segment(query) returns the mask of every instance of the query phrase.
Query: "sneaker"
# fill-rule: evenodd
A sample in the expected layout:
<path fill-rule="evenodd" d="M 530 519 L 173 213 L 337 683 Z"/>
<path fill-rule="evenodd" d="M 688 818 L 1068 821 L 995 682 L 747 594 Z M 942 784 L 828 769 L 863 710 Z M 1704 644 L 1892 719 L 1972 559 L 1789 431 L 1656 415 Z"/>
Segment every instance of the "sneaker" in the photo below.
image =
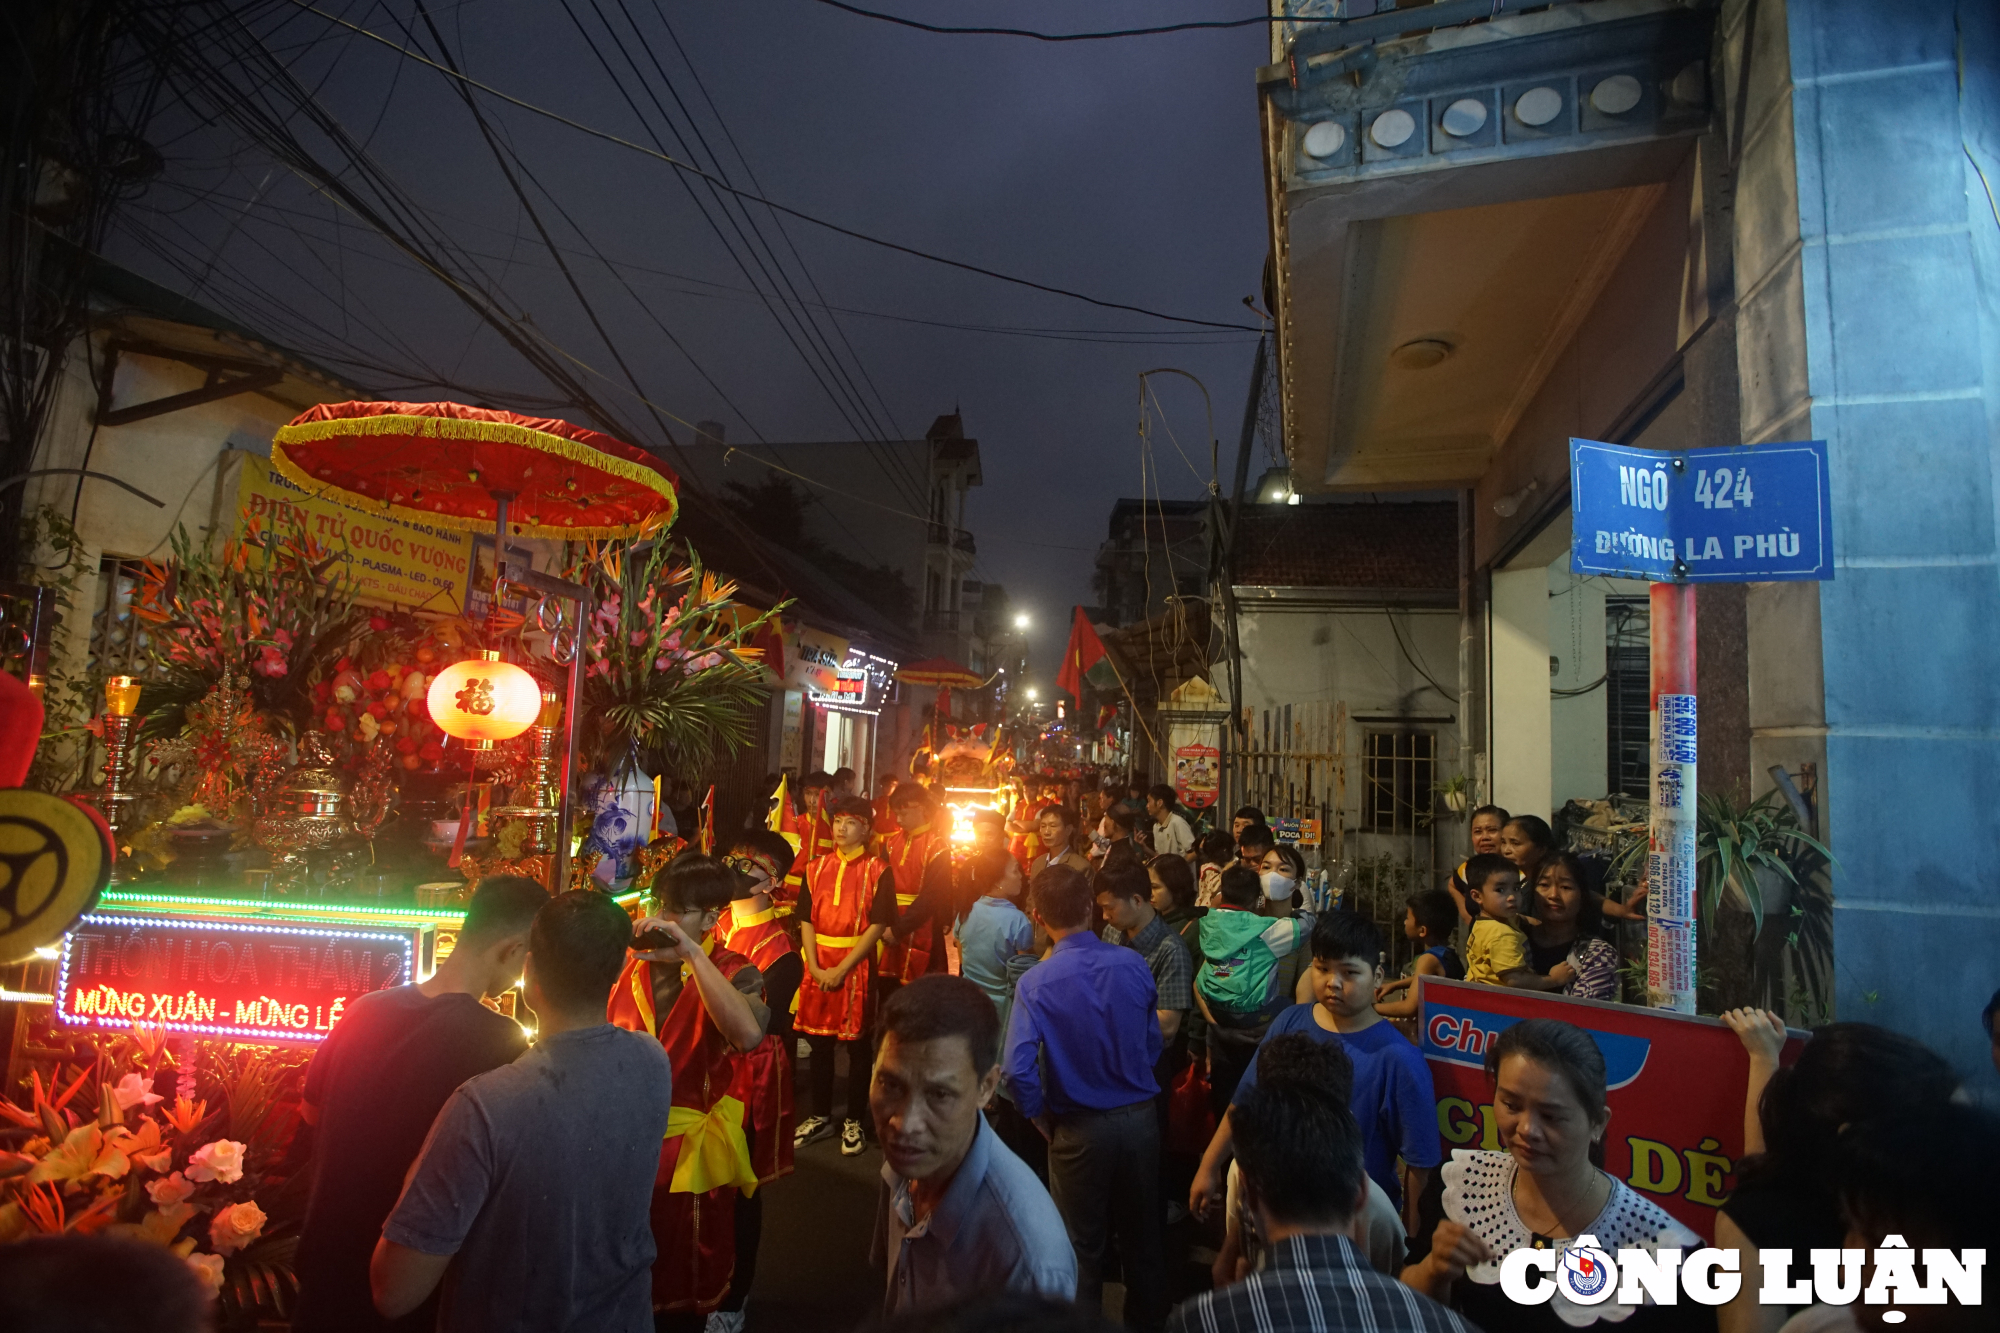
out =
<path fill-rule="evenodd" d="M 865 1143 L 861 1122 L 851 1118 L 843 1122 L 840 1138 L 840 1150 L 843 1156 L 857 1156 L 865 1151 Z"/>
<path fill-rule="evenodd" d="M 795 1131 L 794 1146 L 798 1148 L 827 1137 L 833 1132 L 829 1117 L 814 1115 L 799 1123 Z"/>
<path fill-rule="evenodd" d="M 725 1311 L 717 1310 L 708 1315 L 704 1328 L 704 1333 L 742 1333 L 746 1316 L 743 1311 Z"/>

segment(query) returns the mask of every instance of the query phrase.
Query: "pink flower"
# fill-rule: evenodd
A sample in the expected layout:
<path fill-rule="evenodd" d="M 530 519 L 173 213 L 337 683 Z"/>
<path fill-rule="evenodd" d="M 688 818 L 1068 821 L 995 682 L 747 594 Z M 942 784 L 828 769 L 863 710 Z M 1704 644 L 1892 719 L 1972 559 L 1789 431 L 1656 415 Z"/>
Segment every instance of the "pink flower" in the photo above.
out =
<path fill-rule="evenodd" d="M 628 636 L 629 645 L 636 648 L 641 646 L 645 643 L 647 636 L 646 630 L 638 630 L 631 632 Z"/>
<path fill-rule="evenodd" d="M 246 1146 L 240 1142 L 223 1139 L 202 1146 L 190 1156 L 187 1174 L 188 1179 L 201 1182 L 216 1181 L 226 1184 L 240 1180 L 243 1174 L 243 1156 Z"/>
<path fill-rule="evenodd" d="M 228 1206 L 217 1211 L 211 1223 L 209 1234 L 211 1245 L 219 1256 L 233 1253 L 257 1239 L 267 1222 L 267 1216 L 253 1200 Z"/>
<path fill-rule="evenodd" d="M 194 1193 L 195 1187 L 180 1171 L 175 1171 L 169 1177 L 149 1183 L 146 1187 L 147 1192 L 154 1204 L 164 1209 L 183 1202 Z"/>
<path fill-rule="evenodd" d="M 279 678 L 288 674 L 288 663 L 283 655 L 274 647 L 267 645 L 261 648 L 257 659 L 253 664 L 253 670 L 268 678 Z"/>
<path fill-rule="evenodd" d="M 186 1255 L 186 1262 L 208 1289 L 211 1297 L 219 1294 L 224 1280 L 224 1260 L 222 1255 L 198 1253 Z"/>

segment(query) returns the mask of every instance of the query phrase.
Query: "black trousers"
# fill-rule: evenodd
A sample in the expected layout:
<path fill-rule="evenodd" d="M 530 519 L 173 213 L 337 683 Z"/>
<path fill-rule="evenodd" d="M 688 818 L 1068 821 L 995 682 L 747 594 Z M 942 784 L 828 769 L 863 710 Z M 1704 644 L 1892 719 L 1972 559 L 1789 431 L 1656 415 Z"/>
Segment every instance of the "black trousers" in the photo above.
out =
<path fill-rule="evenodd" d="M 725 1313 L 743 1310 L 755 1278 L 761 1235 L 764 1188 L 760 1188 L 754 1196 L 745 1197 L 739 1193 L 733 1205 L 735 1262 L 731 1286 L 725 1299 L 718 1308 Z"/>
<path fill-rule="evenodd" d="M 844 1052 L 848 1062 L 846 1090 L 845 1116 L 867 1124 L 869 1120 L 868 1095 L 872 1069 L 869 1043 L 865 1038 L 852 1041 L 840 1041 L 833 1037 L 808 1034 L 812 1100 L 809 1113 L 831 1118 L 835 1077 L 836 1050 Z"/>
<path fill-rule="evenodd" d="M 1123 1320 L 1128 1328 L 1154 1330 L 1163 1327 L 1168 1310 L 1159 1173 L 1160 1142 L 1156 1104 L 1152 1099 L 1114 1110 L 1077 1112 L 1056 1117 L 1048 1152 L 1050 1193 L 1065 1223 L 1076 1256 L 1078 1275 L 1076 1302 L 1093 1313 L 1101 1308 L 1106 1250 L 1115 1238 L 1126 1289 Z"/>
<path fill-rule="evenodd" d="M 1008 1097 L 995 1095 L 986 1112 L 989 1123 L 1003 1143 L 1031 1168 L 1045 1187 L 1049 1183 L 1048 1142 L 1037 1127 L 1023 1116 Z"/>

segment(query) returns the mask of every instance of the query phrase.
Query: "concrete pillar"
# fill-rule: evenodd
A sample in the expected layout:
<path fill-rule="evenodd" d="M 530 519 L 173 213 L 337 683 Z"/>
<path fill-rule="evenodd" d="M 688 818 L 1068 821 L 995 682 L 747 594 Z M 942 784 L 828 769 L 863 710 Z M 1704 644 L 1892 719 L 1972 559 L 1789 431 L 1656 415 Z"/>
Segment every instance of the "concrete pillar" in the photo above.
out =
<path fill-rule="evenodd" d="M 1823 762 L 1822 818 L 1839 861 L 1834 922 L 1838 1017 L 1899 1027 L 1940 1049 L 1990 1093 L 1993 1076 L 1975 1020 L 1995 981 L 1991 968 L 1959 964 L 2000 958 L 2000 913 L 1984 870 L 2000 831 L 2000 555 L 1996 544 L 1995 427 L 2000 424 L 2000 231 L 1986 181 L 2000 179 L 2000 15 L 1990 3 L 1758 0 L 1725 8 L 1722 76 L 1731 142 L 1737 145 L 1735 252 L 1742 437 L 1749 443 L 1821 437 L 1830 443 L 1837 577 L 1830 583 L 1753 586 L 1746 597 L 1753 781 L 1761 790 L 1768 765 Z"/>

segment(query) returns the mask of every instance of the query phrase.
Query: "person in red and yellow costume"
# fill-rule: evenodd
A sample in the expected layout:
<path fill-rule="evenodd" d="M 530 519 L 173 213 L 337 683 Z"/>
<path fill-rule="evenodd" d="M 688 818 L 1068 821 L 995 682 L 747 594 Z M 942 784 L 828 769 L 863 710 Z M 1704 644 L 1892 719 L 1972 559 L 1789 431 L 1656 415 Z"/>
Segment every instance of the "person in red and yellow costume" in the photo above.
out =
<path fill-rule="evenodd" d="M 794 1141 L 799 1147 L 831 1134 L 835 1051 L 844 1051 L 848 1061 L 847 1098 L 840 1132 L 842 1155 L 858 1155 L 865 1149 L 863 1119 L 868 1113 L 868 1090 L 871 1072 L 868 1036 L 874 989 L 874 953 L 877 942 L 897 923 L 896 878 L 887 861 L 868 853 L 873 809 L 863 797 L 841 800 L 831 807 L 835 851 L 807 864 L 796 910 L 806 974 L 800 988 L 794 1028 L 808 1039 L 811 1053 L 810 1114 L 798 1126 Z"/>
<path fill-rule="evenodd" d="M 834 851 L 831 808 L 838 798 L 834 792 L 832 778 L 822 770 L 806 774 L 802 780 L 800 792 L 800 825 L 801 843 L 795 868 L 801 872 L 814 861 Z"/>
<path fill-rule="evenodd" d="M 660 876 L 661 915 L 638 921 L 635 933 L 664 940 L 659 947 L 634 951 L 612 991 L 606 1016 L 614 1025 L 658 1037 L 672 1063 L 672 1104 L 654 1186 L 652 1221 L 657 1254 L 652 1273 L 657 1328 L 699 1330 L 730 1295 L 736 1260 L 734 1213 L 740 1198 L 753 1198 L 762 1182 L 790 1170 L 783 1101 L 783 1058 L 771 1036 L 762 975 L 753 963 L 719 943 L 712 929 L 738 889 L 738 875 L 713 857 L 684 852 Z M 760 1079 L 751 1071 L 760 1066 L 771 1074 Z"/>
<path fill-rule="evenodd" d="M 899 916 L 892 940 L 883 946 L 878 964 L 879 993 L 876 1004 L 885 1003 L 893 987 L 931 972 L 946 970 L 942 936 L 952 923 L 952 872 L 948 831 L 937 826 L 935 800 L 926 789 L 912 782 L 898 785 L 887 802 L 896 827 L 881 841 L 881 854 L 893 870 Z"/>
<path fill-rule="evenodd" d="M 796 1043 L 792 1013 L 803 971 L 802 959 L 773 900 L 773 893 L 789 872 L 796 856 L 788 839 L 763 827 L 739 833 L 724 861 L 738 876 L 737 895 L 715 925 L 721 946 L 750 960 L 764 979 L 764 999 L 770 1011 L 770 1036 L 746 1058 L 739 1077 L 744 1090 L 738 1094 L 748 1105 L 772 1081 L 780 1087 L 781 1132 L 774 1138 L 753 1142 L 753 1163 L 762 1184 L 791 1171 L 794 1122 L 794 1066 Z M 755 1274 L 761 1243 L 762 1193 L 738 1198 L 735 1209 L 735 1275 L 728 1294 L 710 1324 L 709 1333 L 736 1333 Z M 764 1161 L 757 1150 L 773 1148 L 782 1161 Z"/>

